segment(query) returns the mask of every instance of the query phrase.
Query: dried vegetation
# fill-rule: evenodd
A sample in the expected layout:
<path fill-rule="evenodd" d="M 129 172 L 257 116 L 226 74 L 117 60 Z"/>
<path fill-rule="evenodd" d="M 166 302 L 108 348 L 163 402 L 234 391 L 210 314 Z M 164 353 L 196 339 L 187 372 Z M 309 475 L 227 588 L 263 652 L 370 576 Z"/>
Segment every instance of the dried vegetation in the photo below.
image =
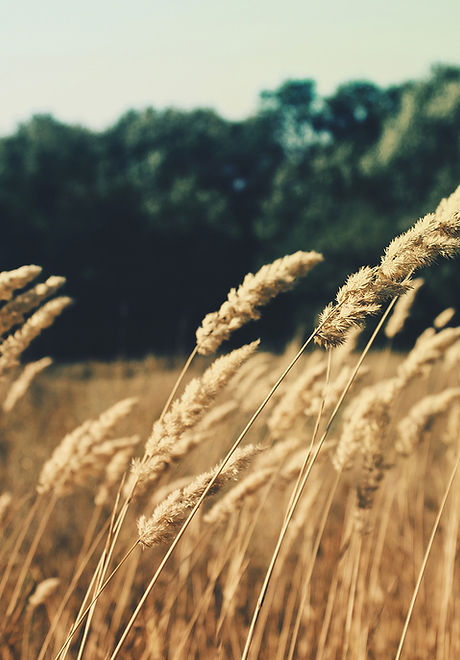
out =
<path fill-rule="evenodd" d="M 64 282 L 56 276 L 33 286 L 41 268 L 28 265 L 0 275 L 1 467 L 3 490 L 0 494 L 0 654 L 2 658 L 139 658 L 143 660 L 195 658 L 412 658 L 444 660 L 460 656 L 459 533 L 460 328 L 455 326 L 455 309 L 439 314 L 406 355 L 394 355 L 389 342 L 402 328 L 423 280 L 411 278 L 415 269 L 460 252 L 460 189 L 388 246 L 378 267 L 365 267 L 348 278 L 304 345 L 277 357 L 263 352 L 258 340 L 215 359 L 209 357 L 241 325 L 260 316 L 260 307 L 293 285 L 323 258 L 315 252 L 296 252 L 247 276 L 218 311 L 207 315 L 197 332 L 197 345 L 180 373 L 151 358 L 142 363 L 54 367 L 48 358 L 21 367 L 21 354 L 41 331 L 50 325 L 71 301 L 55 295 Z M 372 336 L 362 353 L 357 350 L 360 330 L 369 316 L 381 313 Z M 384 328 L 389 344 L 385 352 L 368 352 L 379 329 Z"/>

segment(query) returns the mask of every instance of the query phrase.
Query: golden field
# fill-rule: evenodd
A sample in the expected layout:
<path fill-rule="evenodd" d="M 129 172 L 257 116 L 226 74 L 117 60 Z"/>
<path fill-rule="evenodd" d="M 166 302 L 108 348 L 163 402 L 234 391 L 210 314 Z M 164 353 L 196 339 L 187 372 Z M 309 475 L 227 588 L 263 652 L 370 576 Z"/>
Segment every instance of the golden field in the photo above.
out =
<path fill-rule="evenodd" d="M 449 415 L 435 421 L 408 457 L 400 457 L 388 468 L 363 530 L 356 525 L 356 474 L 343 473 L 331 502 L 328 498 L 337 476 L 329 457 L 332 446 L 312 472 L 277 565 L 257 629 L 253 657 L 274 658 L 394 657 L 417 577 L 454 458 L 456 439 L 446 435 L 448 423 L 458 411 L 453 405 Z M 250 618 L 295 481 L 293 474 L 288 481 L 267 483 L 226 521 L 225 525 L 206 525 L 202 518 L 194 522 L 141 613 L 120 657 L 159 658 L 235 658 L 241 655 Z M 52 367 L 39 376 L 2 424 L 2 485 L 15 496 L 3 522 L 6 532 L 1 555 L 5 562 L 20 524 L 24 521 L 42 465 L 67 432 L 125 397 L 138 397 L 134 413 L 117 430 L 120 434 L 138 432 L 143 445 L 179 371 L 151 357 L 143 362 L 77 365 Z M 36 657 L 76 569 L 88 529 L 98 511 L 93 537 L 110 516 L 110 507 L 94 507 L 95 480 L 56 502 L 23 588 L 16 617 L 4 633 L 1 657 Z M 405 658 L 454 658 L 459 652 L 458 538 L 460 481 L 456 479 L 435 539 L 405 643 Z M 83 657 L 106 657 L 165 550 L 163 546 L 141 550 L 119 573 L 100 599 Z M 260 378 L 250 384 L 251 402 L 243 380 L 250 379 L 250 372 L 221 398 L 235 400 L 238 406 L 205 443 L 162 478 L 161 486 L 184 475 L 194 475 L 216 463 L 249 417 L 251 406 L 264 396 L 270 382 L 290 357 L 262 354 L 251 359 Z M 442 359 L 399 400 L 392 426 L 408 412 L 408 407 L 427 394 L 459 386 L 458 369 L 445 367 Z M 54 657 L 70 628 L 96 564 L 95 551 L 67 603 L 45 657 Z M 350 396 L 364 386 L 392 375 L 405 356 L 385 352 L 369 354 L 365 375 Z M 135 518 L 142 512 L 152 512 L 155 493 L 148 493 L 137 504 L 125 524 L 123 543 L 126 548 L 136 536 Z M 60 581 L 55 593 L 28 615 L 28 600 L 42 580 L 57 576 Z M 308 446 L 315 420 L 299 417 L 286 434 L 300 448 Z M 276 403 L 264 413 L 249 439 L 271 444 L 267 425 Z M 284 389 L 318 359 L 313 352 L 296 369 Z M 19 571 L 23 556 L 39 522 L 33 522 L 12 575 Z M 331 431 L 331 440 L 338 437 L 340 424 Z M 78 657 L 77 643 L 68 657 Z M 202 364 L 196 364 L 192 374 L 200 373 Z M 1 601 L 7 603 L 7 590 Z"/>
<path fill-rule="evenodd" d="M 237 328 L 260 317 L 260 307 L 290 288 L 324 258 L 319 253 L 297 251 L 247 275 L 238 289 L 231 289 L 219 310 L 206 315 L 196 333 L 196 345 L 189 357 L 174 364 L 150 357 L 141 362 L 90 363 L 52 366 L 49 358 L 23 365 L 20 358 L 33 339 L 55 321 L 71 300 L 55 295 L 65 280 L 57 276 L 32 285 L 42 270 L 33 264 L 0 274 L 1 475 L 0 510 L 0 650 L 2 658 L 188 659 L 399 658 L 449 660 L 460 656 L 459 529 L 460 330 L 453 307 L 439 314 L 404 355 L 392 352 L 393 337 L 401 331 L 422 282 L 413 271 L 460 252 L 460 188 L 386 248 L 379 266 L 363 268 L 351 275 L 319 316 L 315 329 L 301 346 L 291 343 L 282 355 L 271 355 L 259 339 L 231 351 L 222 346 Z M 386 335 L 386 346 L 380 353 L 372 350 L 377 333 Z"/>

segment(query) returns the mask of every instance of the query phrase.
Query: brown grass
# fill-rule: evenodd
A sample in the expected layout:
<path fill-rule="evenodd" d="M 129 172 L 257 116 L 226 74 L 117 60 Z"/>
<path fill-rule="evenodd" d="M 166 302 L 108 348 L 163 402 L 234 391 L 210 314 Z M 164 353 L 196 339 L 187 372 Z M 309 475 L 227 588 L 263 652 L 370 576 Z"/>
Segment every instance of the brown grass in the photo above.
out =
<path fill-rule="evenodd" d="M 460 249 L 459 192 L 389 245 L 379 267 L 360 269 L 338 292 L 336 303 L 325 308 L 319 325 L 300 350 L 290 346 L 284 356 L 256 353 L 256 342 L 212 362 L 192 352 L 184 371 L 150 357 L 142 362 L 61 366 L 19 367 L 20 352 L 69 304 L 67 297 L 43 301 L 55 292 L 37 285 L 17 296 L 41 271 L 33 266 L 0 276 L 6 333 L 0 346 L 1 395 L 0 590 L 0 656 L 7 658 L 188 658 L 374 658 L 401 657 L 443 660 L 460 656 L 459 538 L 459 391 L 460 328 L 444 327 L 445 319 L 424 331 L 409 354 L 367 352 L 399 295 L 407 290 L 413 270 L 439 256 L 451 256 Z M 259 295 L 246 310 L 242 294 L 232 298 L 239 305 L 237 326 L 259 314 L 256 306 L 287 287 L 272 284 L 269 267 L 244 282 Z M 356 333 L 349 332 L 391 299 L 363 353 L 356 352 Z M 234 329 L 226 310 L 217 312 L 219 330 L 202 352 L 208 353 Z M 325 353 L 308 345 L 314 338 L 330 349 Z M 129 459 L 137 456 L 132 473 L 123 473 Z"/>

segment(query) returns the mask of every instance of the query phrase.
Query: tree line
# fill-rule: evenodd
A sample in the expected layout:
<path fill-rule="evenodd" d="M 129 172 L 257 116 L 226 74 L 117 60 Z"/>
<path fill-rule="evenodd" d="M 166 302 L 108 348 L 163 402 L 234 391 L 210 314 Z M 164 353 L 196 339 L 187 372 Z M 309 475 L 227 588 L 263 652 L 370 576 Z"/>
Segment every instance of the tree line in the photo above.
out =
<path fill-rule="evenodd" d="M 219 306 L 230 287 L 238 285 L 245 273 L 291 251 L 313 249 L 324 253 L 325 260 L 297 289 L 274 302 L 266 311 L 258 329 L 241 330 L 240 342 L 260 331 L 271 347 L 279 348 L 296 332 L 311 328 L 315 317 L 347 275 L 363 264 L 376 264 L 386 244 L 460 184 L 460 67 L 435 65 L 426 78 L 384 88 L 365 80 L 341 84 L 329 98 L 318 95 L 314 80 L 287 80 L 278 89 L 262 91 L 257 113 L 242 121 L 227 121 L 211 109 L 130 110 L 112 126 L 101 132 L 59 122 L 50 115 L 36 115 L 0 141 L 0 267 L 7 270 L 29 262 L 44 266 L 45 274 L 63 274 L 68 280 L 66 291 L 77 304 L 41 340 L 39 349 L 65 359 L 143 355 L 148 352 L 174 354 L 187 351 L 193 344 L 194 332 L 202 317 Z M 433 312 L 455 303 L 460 279 L 458 264 L 450 263 L 431 269 L 410 323 L 407 337 L 432 321 Z"/>

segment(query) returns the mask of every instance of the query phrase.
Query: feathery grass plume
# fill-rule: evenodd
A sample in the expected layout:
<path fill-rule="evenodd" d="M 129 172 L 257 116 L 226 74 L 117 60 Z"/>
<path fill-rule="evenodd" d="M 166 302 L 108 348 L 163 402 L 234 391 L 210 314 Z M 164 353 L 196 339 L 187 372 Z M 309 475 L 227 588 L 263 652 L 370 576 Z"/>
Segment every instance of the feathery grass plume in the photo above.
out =
<path fill-rule="evenodd" d="M 449 198 L 442 200 L 434 213 L 429 213 L 413 225 L 409 230 L 393 239 L 384 252 L 379 269 L 380 276 L 393 280 L 402 280 L 411 274 L 414 269 L 429 265 L 439 257 L 449 258 L 455 256 L 460 251 L 460 185 Z"/>
<path fill-rule="evenodd" d="M 46 579 L 39 583 L 33 593 L 29 598 L 28 604 L 30 608 L 34 609 L 43 604 L 54 594 L 60 583 L 60 579 L 56 577 Z"/>
<path fill-rule="evenodd" d="M 105 467 L 105 477 L 99 487 L 95 496 L 94 501 L 97 506 L 109 504 L 113 488 L 118 485 L 122 477 L 126 471 L 132 458 L 133 448 L 140 441 L 140 436 L 132 436 L 131 441 L 129 446 L 117 450 L 109 461 Z"/>
<path fill-rule="evenodd" d="M 384 302 L 395 296 L 403 294 L 407 289 L 405 281 L 415 269 L 428 265 L 438 257 L 451 257 L 460 251 L 460 187 L 446 200 L 442 200 L 434 214 L 428 214 L 407 231 L 393 240 L 386 249 L 378 267 L 365 267 L 349 277 L 346 283 L 338 292 L 335 307 L 332 302 L 324 309 L 319 318 L 319 322 L 323 323 L 315 338 L 316 343 L 326 348 L 337 346 L 343 342 L 350 327 L 363 325 L 367 316 L 378 312 Z"/>
<path fill-rule="evenodd" d="M 10 300 L 15 290 L 21 289 L 34 279 L 41 273 L 42 269 L 40 266 L 32 265 L 28 265 L 9 271 L 0 272 L 0 301 L 6 301 Z"/>
<path fill-rule="evenodd" d="M 185 456 L 192 450 L 215 436 L 217 427 L 227 420 L 237 409 L 237 405 L 235 401 L 230 400 L 225 402 L 214 408 L 206 412 L 204 416 L 193 429 L 184 432 L 170 451 L 168 458 L 168 465 L 177 462 Z"/>
<path fill-rule="evenodd" d="M 177 530 L 187 518 L 189 510 L 193 508 L 203 493 L 213 477 L 219 466 L 198 476 L 188 486 L 179 489 L 170 494 L 166 499 L 157 506 L 151 517 L 141 516 L 138 520 L 138 528 L 139 540 L 143 545 L 148 547 L 165 542 L 173 538 Z M 248 464 L 251 458 L 263 449 L 259 446 L 250 445 L 237 449 L 223 469 L 210 490 L 209 495 L 215 494 L 227 482 L 232 479 L 236 479 L 239 474 Z"/>
<path fill-rule="evenodd" d="M 409 289 L 405 283 L 380 279 L 377 267 L 365 266 L 355 273 L 349 276 L 344 286 L 339 289 L 336 298 L 336 305 L 329 303 L 319 316 L 318 323 L 321 327 L 317 332 L 315 342 L 325 348 L 333 348 L 340 345 L 345 341 L 350 330 L 354 328 L 363 326 L 367 316 L 378 313 L 383 303 L 389 299 L 402 294 Z"/>
<path fill-rule="evenodd" d="M 256 469 L 274 468 L 272 467 L 279 469 L 293 452 L 299 449 L 300 446 L 299 439 L 295 437 L 289 437 L 285 439 L 277 442 L 263 452 L 256 460 Z"/>
<path fill-rule="evenodd" d="M 286 485 L 299 471 L 305 455 L 304 448 L 293 457 L 288 459 L 289 454 L 295 449 L 299 448 L 299 441 L 291 438 L 276 444 L 270 449 L 264 451 L 259 457 L 253 472 L 245 477 L 216 503 L 212 507 L 203 517 L 204 523 L 212 525 L 222 525 L 234 514 L 240 511 L 245 504 L 248 498 L 256 493 L 268 483 L 269 479 L 278 473 L 277 485 Z"/>
<path fill-rule="evenodd" d="M 343 421 L 343 427 L 337 447 L 332 460 L 334 466 L 337 471 L 346 470 L 352 467 L 355 456 L 359 450 L 370 451 L 376 455 L 380 453 L 380 442 L 385 432 L 389 418 L 389 410 L 399 389 L 398 378 L 392 378 L 364 388 L 350 403 L 344 412 Z"/>
<path fill-rule="evenodd" d="M 9 508 L 12 501 L 12 495 L 9 491 L 2 493 L 0 496 L 0 522 L 1 524 Z"/>
<path fill-rule="evenodd" d="M 236 400 L 241 411 L 246 412 L 252 412 L 259 402 L 260 398 L 260 387 L 263 383 L 264 388 L 269 386 L 272 372 L 275 372 L 273 356 L 266 353 L 258 352 L 247 361 L 239 370 L 231 382 L 231 395 Z M 254 406 L 254 397 L 257 393 L 257 402 Z"/>
<path fill-rule="evenodd" d="M 202 376 L 189 382 L 181 398 L 173 403 L 169 411 L 164 415 L 163 419 L 155 422 L 151 434 L 146 443 L 144 456 L 155 459 L 146 463 L 153 471 L 162 470 L 161 463 L 166 463 L 172 448 L 184 432 L 189 430 L 201 420 L 207 409 L 238 369 L 253 353 L 259 344 L 259 339 L 215 360 Z"/>
<path fill-rule="evenodd" d="M 410 313 L 411 308 L 415 300 L 416 295 L 419 289 L 424 285 L 424 278 L 417 278 L 409 281 L 408 283 L 412 288 L 399 298 L 394 307 L 391 315 L 385 326 L 384 332 L 387 338 L 391 339 L 402 330 L 407 319 Z"/>
<path fill-rule="evenodd" d="M 260 316 L 259 307 L 263 306 L 278 294 L 293 287 L 297 279 L 306 275 L 312 268 L 323 260 L 323 256 L 314 251 L 308 252 L 299 251 L 293 254 L 288 255 L 262 267 L 255 275 L 251 273 L 247 274 L 238 289 L 231 289 L 226 300 L 217 312 L 206 315 L 196 333 L 198 353 L 208 355 L 216 351 L 222 342 L 229 338 L 232 332 L 251 320 L 257 320 Z"/>
<path fill-rule="evenodd" d="M 270 478 L 275 473 L 275 466 L 271 468 L 263 468 L 247 476 L 238 483 L 204 515 L 203 520 L 205 524 L 212 525 L 221 525 L 227 522 L 230 517 L 241 510 L 246 503 L 247 498 L 258 492 L 261 488 L 267 484 Z"/>
<path fill-rule="evenodd" d="M 104 453 L 104 449 L 101 444 L 113 430 L 117 424 L 131 413 L 138 400 L 132 398 L 128 398 L 117 403 L 104 412 L 95 420 L 88 420 L 68 434 L 64 438 L 54 451 L 50 459 L 44 464 L 38 480 L 37 491 L 43 493 L 54 491 L 59 497 L 71 493 L 77 483 L 82 483 L 97 465 L 101 468 L 101 454 L 97 455 L 97 448 Z M 132 445 L 131 439 L 126 439 L 120 446 L 120 440 L 111 446 L 113 450 L 109 457 L 111 458 L 116 451 Z"/>
<path fill-rule="evenodd" d="M 131 453 L 133 448 L 140 440 L 138 435 L 121 438 L 106 440 L 97 444 L 92 444 L 88 449 L 86 453 L 81 452 L 81 456 L 75 457 L 75 464 L 73 468 L 74 478 L 74 484 L 84 486 L 90 477 L 98 477 L 104 474 L 109 461 L 113 458 L 116 453 L 122 450 L 129 450 Z"/>
<path fill-rule="evenodd" d="M 42 302 L 56 293 L 59 288 L 66 282 L 65 277 L 51 276 L 45 282 L 37 284 L 32 288 L 20 294 L 1 308 L 0 313 L 0 335 L 4 334 L 14 326 L 22 323 L 26 315 L 35 308 L 39 306 Z"/>
<path fill-rule="evenodd" d="M 154 491 L 151 498 L 151 504 L 155 506 L 160 503 L 169 496 L 172 492 L 182 488 L 189 485 L 189 483 L 193 480 L 194 476 L 192 475 L 186 475 L 188 476 L 179 477 L 171 481 L 167 481 L 164 485 L 157 488 Z"/>
<path fill-rule="evenodd" d="M 246 389 L 246 382 L 252 383 L 254 372 L 261 374 L 265 373 L 272 367 L 273 361 L 273 355 L 269 353 L 261 351 L 258 351 L 247 361 L 241 367 L 233 379 L 231 385 L 233 390 L 239 391 L 240 388 Z"/>
<path fill-rule="evenodd" d="M 412 407 L 408 414 L 399 423 L 397 427 L 398 439 L 395 446 L 398 453 L 408 456 L 419 442 L 423 434 L 435 417 L 449 410 L 452 403 L 460 398 L 460 387 L 449 388 L 438 394 L 425 396 Z"/>
<path fill-rule="evenodd" d="M 167 449 L 163 445 L 163 450 L 146 461 L 141 459 L 133 459 L 131 467 L 131 472 L 123 488 L 123 496 L 138 499 L 145 494 L 148 488 L 153 486 L 167 469 L 178 462 L 192 450 L 215 436 L 217 426 L 225 421 L 237 409 L 237 404 L 233 401 L 227 401 L 206 412 L 203 417 L 194 428 L 186 431 L 177 438 L 174 444 L 168 445 Z M 136 484 L 136 490 L 132 493 L 134 484 Z"/>
<path fill-rule="evenodd" d="M 280 400 L 272 412 L 268 420 L 267 424 L 271 437 L 275 438 L 279 438 L 287 431 L 293 428 L 296 421 L 301 418 L 304 419 L 304 411 L 310 396 L 311 390 L 316 383 L 325 376 L 327 369 L 327 364 L 324 360 L 312 367 L 308 367 L 295 381 Z"/>
<path fill-rule="evenodd" d="M 438 333 L 433 334 L 424 332 L 418 339 L 415 345 L 397 371 L 397 377 L 401 383 L 401 388 L 417 377 L 423 375 L 434 362 L 444 355 L 445 351 L 460 339 L 460 327 L 455 328 L 445 328 Z"/>
<path fill-rule="evenodd" d="M 451 320 L 455 314 L 455 310 L 452 306 L 444 310 L 435 318 L 433 322 L 433 326 L 437 329 L 441 329 L 445 327 Z"/>
<path fill-rule="evenodd" d="M 11 411 L 19 400 L 28 390 L 33 380 L 39 373 L 52 364 L 51 358 L 46 357 L 37 361 L 27 364 L 20 375 L 12 384 L 9 389 L 2 406 L 4 412 L 7 413 Z"/>
<path fill-rule="evenodd" d="M 360 448 L 365 452 L 378 458 L 381 453 L 381 447 L 389 417 L 389 410 L 397 395 L 415 379 L 426 374 L 429 366 L 443 355 L 445 350 L 460 338 L 460 328 L 447 328 L 436 334 L 425 334 L 423 339 L 419 338 L 413 348 L 398 369 L 395 377 L 375 384 L 363 389 L 345 410 L 343 418 L 343 428 L 333 460 L 334 467 L 338 470 L 348 469 L 352 466 L 355 455 Z M 365 460 L 368 471 L 372 459 L 368 456 Z"/>
<path fill-rule="evenodd" d="M 452 369 L 457 367 L 460 360 L 460 341 L 455 342 L 445 353 L 444 360 L 446 367 Z"/>
<path fill-rule="evenodd" d="M 354 369 L 351 365 L 343 365 L 337 375 L 327 386 L 324 382 L 318 381 L 315 383 L 308 398 L 308 402 L 303 411 L 304 417 L 316 417 L 322 408 L 322 414 L 326 414 L 332 410 L 339 400 L 349 380 L 353 373 Z M 360 371 L 355 375 L 350 390 L 355 389 L 357 385 L 368 372 L 369 368 L 361 366 Z"/>
<path fill-rule="evenodd" d="M 13 334 L 6 338 L 0 345 L 0 375 L 17 365 L 21 354 L 40 333 L 44 329 L 50 326 L 58 315 L 73 301 L 70 298 L 62 296 L 54 299 L 46 303 L 31 316 L 27 320 L 22 327 Z"/>
<path fill-rule="evenodd" d="M 361 471 L 357 486 L 358 503 L 359 509 L 368 509 L 372 507 L 376 491 L 383 477 L 383 473 L 387 466 L 384 461 L 384 454 L 385 432 L 389 419 L 389 409 L 396 398 L 414 379 L 425 375 L 429 366 L 443 355 L 445 349 L 459 338 L 460 328 L 447 328 L 436 335 L 426 338 L 421 342 L 419 341 L 399 368 L 396 377 L 383 383 L 377 383 L 373 388 L 378 388 L 374 404 L 370 401 L 367 415 L 361 412 L 362 420 L 366 426 L 360 436 L 355 427 L 354 442 L 359 442 L 361 446 Z M 433 405 L 441 405 L 446 402 L 442 398 L 434 400 Z M 422 410 L 418 409 L 419 415 L 423 416 Z M 360 427 L 361 419 L 357 426 Z"/>

